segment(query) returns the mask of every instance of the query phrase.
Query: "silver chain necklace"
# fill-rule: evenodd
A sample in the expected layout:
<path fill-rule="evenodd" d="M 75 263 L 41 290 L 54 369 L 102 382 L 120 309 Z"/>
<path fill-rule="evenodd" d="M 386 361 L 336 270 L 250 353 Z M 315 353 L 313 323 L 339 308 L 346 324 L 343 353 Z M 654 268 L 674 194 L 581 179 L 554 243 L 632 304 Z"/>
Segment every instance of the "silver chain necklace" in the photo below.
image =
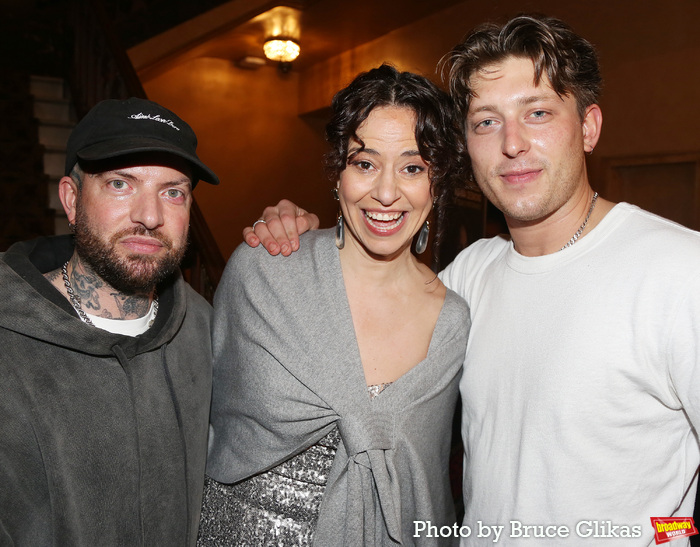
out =
<path fill-rule="evenodd" d="M 572 237 L 560 250 L 564 250 L 572 245 L 576 242 L 583 232 L 585 228 L 594 209 L 598 195 L 596 191 L 592 198 L 591 204 L 588 212 L 583 223 L 577 231 Z"/>
<path fill-rule="evenodd" d="M 82 308 L 80 297 L 74 292 L 67 273 L 67 268 L 68 262 L 66 262 L 61 269 L 65 287 L 69 297 L 69 300 L 82 321 L 91 326 L 95 326 L 94 324 L 87 315 Z M 159 307 L 157 294 L 154 294 L 153 307 L 153 316 L 148 325 L 149 329 L 155 321 L 158 311 L 158 307 Z"/>

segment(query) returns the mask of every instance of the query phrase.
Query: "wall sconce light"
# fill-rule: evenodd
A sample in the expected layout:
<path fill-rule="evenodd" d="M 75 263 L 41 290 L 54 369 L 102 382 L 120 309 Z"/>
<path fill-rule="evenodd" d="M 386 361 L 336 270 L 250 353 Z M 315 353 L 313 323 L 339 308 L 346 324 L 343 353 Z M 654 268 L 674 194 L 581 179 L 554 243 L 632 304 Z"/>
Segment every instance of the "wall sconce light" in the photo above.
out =
<path fill-rule="evenodd" d="M 290 63 L 298 57 L 300 52 L 300 46 L 294 39 L 279 36 L 275 36 L 267 39 L 263 47 L 264 54 L 268 59 L 282 63 Z"/>
<path fill-rule="evenodd" d="M 257 16 L 251 22 L 258 24 L 262 27 L 261 36 L 266 38 L 262 48 L 266 58 L 277 63 L 279 71 L 284 74 L 291 70 L 292 62 L 300 55 L 300 24 L 301 10 L 285 6 L 277 6 Z"/>

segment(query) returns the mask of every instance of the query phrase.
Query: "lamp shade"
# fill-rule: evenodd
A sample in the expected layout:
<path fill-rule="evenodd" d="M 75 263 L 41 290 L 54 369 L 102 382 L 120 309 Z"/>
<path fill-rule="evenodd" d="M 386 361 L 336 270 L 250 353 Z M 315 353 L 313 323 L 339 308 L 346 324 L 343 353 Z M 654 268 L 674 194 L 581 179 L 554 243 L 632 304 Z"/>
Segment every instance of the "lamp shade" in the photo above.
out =
<path fill-rule="evenodd" d="M 269 60 L 287 63 L 294 61 L 298 56 L 300 52 L 300 47 L 298 43 L 291 39 L 278 37 L 268 38 L 263 47 L 264 53 Z"/>

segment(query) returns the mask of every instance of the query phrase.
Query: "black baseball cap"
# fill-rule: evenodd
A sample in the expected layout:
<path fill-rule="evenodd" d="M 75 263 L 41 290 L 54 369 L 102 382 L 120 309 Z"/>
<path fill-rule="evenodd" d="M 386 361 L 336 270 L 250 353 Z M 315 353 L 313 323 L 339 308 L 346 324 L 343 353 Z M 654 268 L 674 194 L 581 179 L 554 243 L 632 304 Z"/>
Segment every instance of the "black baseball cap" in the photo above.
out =
<path fill-rule="evenodd" d="M 217 175 L 200 160 L 196 154 L 197 140 L 195 133 L 188 124 L 171 111 L 152 101 L 132 97 L 126 100 L 109 99 L 100 102 L 90 110 L 74 129 L 67 143 L 65 173 L 69 175 L 75 164 L 80 160 L 87 162 L 97 162 L 147 152 L 157 152 L 171 154 L 187 160 L 194 169 L 193 187 L 199 179 L 215 185 L 220 183 Z"/>

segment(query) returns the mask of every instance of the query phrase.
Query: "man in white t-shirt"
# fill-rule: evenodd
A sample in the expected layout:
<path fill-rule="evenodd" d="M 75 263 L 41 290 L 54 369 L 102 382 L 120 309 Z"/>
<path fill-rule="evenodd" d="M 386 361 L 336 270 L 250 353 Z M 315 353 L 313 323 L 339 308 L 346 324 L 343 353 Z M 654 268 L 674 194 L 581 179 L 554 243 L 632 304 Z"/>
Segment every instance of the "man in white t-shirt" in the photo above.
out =
<path fill-rule="evenodd" d="M 700 452 L 696 433 L 700 420 L 700 234 L 625 203 L 615 204 L 598 196 L 589 183 L 584 155 L 592 153 L 600 137 L 602 116 L 598 101 L 601 80 L 595 49 L 559 20 L 538 16 L 519 16 L 501 26 L 486 24 L 474 30 L 446 56 L 451 94 L 463 113 L 473 177 L 489 200 L 504 213 L 511 236 L 480 240 L 463 251 L 440 275 L 443 282 L 468 300 L 473 318 L 461 384 L 465 519 L 455 531 L 465 545 L 649 545 L 658 540 L 688 536 L 695 496 Z M 317 224 L 318 220 L 284 201 L 277 208 L 267 208 L 254 233 L 246 228 L 246 241 L 289 253 L 299 243 L 294 232 L 298 226 Z"/>

